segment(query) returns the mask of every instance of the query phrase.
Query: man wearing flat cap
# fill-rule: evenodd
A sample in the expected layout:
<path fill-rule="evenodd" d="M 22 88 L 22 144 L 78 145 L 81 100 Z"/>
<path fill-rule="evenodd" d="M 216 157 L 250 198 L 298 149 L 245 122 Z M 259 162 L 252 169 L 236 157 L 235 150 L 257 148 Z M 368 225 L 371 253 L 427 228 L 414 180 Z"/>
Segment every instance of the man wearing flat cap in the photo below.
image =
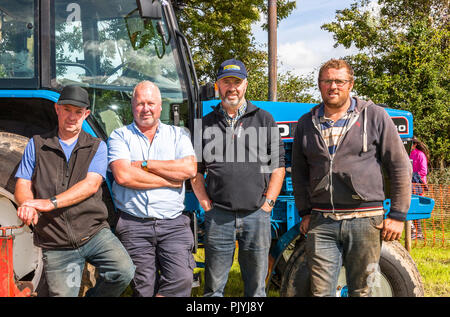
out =
<path fill-rule="evenodd" d="M 107 151 L 105 142 L 93 137 L 82 130 L 82 124 L 90 113 L 88 92 L 79 86 L 68 86 L 63 89 L 55 106 L 58 124 L 56 129 L 45 134 L 32 136 L 27 146 L 16 174 L 17 181 L 15 191 L 15 198 L 19 206 L 17 215 L 25 224 L 34 226 L 34 244 L 42 248 L 45 275 L 50 296 L 78 296 L 83 269 L 86 261 L 97 267 L 99 274 L 95 287 L 88 291 L 88 296 L 120 296 L 131 280 L 134 274 L 134 266 L 122 244 L 111 231 L 107 222 L 107 208 L 102 199 L 101 185 L 105 177 L 107 166 Z"/>
<path fill-rule="evenodd" d="M 191 182 L 195 193 L 205 213 L 205 281 L 204 296 L 223 296 L 224 289 L 233 260 L 237 239 L 239 248 L 239 262 L 244 283 L 244 296 L 249 297 L 265 296 L 265 280 L 268 269 L 268 255 L 271 239 L 270 215 L 281 188 L 285 174 L 284 161 L 284 149 L 276 123 L 269 113 L 257 107 L 244 98 L 248 84 L 246 66 L 239 60 L 231 59 L 222 63 L 218 72 L 216 83 L 221 101 L 202 121 L 202 155 L 197 155 L 198 163 L 197 175 Z"/>

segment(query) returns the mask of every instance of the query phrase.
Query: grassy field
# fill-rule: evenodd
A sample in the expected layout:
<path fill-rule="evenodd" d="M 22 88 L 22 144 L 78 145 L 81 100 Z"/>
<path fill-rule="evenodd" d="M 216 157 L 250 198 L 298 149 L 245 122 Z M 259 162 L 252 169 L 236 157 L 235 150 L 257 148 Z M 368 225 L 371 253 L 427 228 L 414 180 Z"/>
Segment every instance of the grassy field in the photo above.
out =
<path fill-rule="evenodd" d="M 450 249 L 437 247 L 423 246 L 418 243 L 411 251 L 411 255 L 417 265 L 422 278 L 426 297 L 450 297 Z M 225 296 L 230 297 L 243 297 L 243 284 L 241 278 L 239 265 L 235 256 L 235 260 L 229 275 L 229 279 L 225 291 Z M 201 286 L 193 290 L 192 296 L 197 297 L 202 296 L 203 292 L 203 282 Z M 278 290 L 271 290 L 268 295 L 270 297 L 279 297 Z M 203 259 L 203 249 L 199 249 L 196 256 L 197 260 Z M 203 269 L 196 269 L 196 271 L 203 273 Z"/>
<path fill-rule="evenodd" d="M 411 255 L 417 266 L 422 277 L 426 297 L 450 297 L 450 249 L 448 248 L 431 247 L 427 246 L 423 247 L 420 246 L 411 248 Z"/>

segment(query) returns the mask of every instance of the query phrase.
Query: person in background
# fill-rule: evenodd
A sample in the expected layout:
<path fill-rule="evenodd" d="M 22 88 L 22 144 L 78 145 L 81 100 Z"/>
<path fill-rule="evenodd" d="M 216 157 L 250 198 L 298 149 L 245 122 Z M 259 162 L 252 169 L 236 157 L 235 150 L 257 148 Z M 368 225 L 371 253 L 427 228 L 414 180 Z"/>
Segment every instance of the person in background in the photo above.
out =
<path fill-rule="evenodd" d="M 423 184 L 427 184 L 428 165 L 429 157 L 429 151 L 426 145 L 422 142 L 416 137 L 414 135 L 412 143 L 412 148 L 410 156 L 413 166 L 413 173 L 418 173 Z"/>
<path fill-rule="evenodd" d="M 410 160 L 412 161 L 413 171 L 413 194 L 423 195 L 423 193 L 427 188 L 428 160 L 429 162 L 429 151 L 426 145 L 422 142 L 414 135 L 412 143 L 412 148 L 410 156 Z M 421 227 L 420 221 L 416 220 L 411 224 L 412 228 L 412 239 L 423 239 L 423 235 Z"/>

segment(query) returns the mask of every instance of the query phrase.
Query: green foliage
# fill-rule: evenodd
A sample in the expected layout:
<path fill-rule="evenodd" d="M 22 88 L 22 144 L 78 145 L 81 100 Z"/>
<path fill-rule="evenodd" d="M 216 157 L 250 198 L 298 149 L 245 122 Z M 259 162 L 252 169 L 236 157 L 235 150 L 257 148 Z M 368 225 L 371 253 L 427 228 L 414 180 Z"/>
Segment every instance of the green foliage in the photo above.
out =
<path fill-rule="evenodd" d="M 450 186 L 450 168 L 443 168 L 441 169 L 430 169 L 427 176 L 427 182 L 430 184 L 435 184 L 446 185 Z"/>
<path fill-rule="evenodd" d="M 337 21 L 322 25 L 322 28 L 332 33 L 336 42 L 335 46 L 342 45 L 347 48 L 355 47 L 361 52 L 345 58 L 353 65 L 356 81 L 354 89 L 357 94 L 367 97 L 378 103 L 384 103 L 391 107 L 411 111 L 414 117 L 414 134 L 426 143 L 431 153 L 431 163 L 435 166 L 442 166 L 450 162 L 450 110 L 449 103 L 450 47 L 450 26 L 448 22 L 449 11 L 448 0 L 379 0 L 379 12 L 368 10 L 368 0 L 359 0 L 346 9 L 337 11 Z"/>
<path fill-rule="evenodd" d="M 268 56 L 266 50 L 261 48 L 255 43 L 251 28 L 252 24 L 258 22 L 263 14 L 267 15 L 267 0 L 242 0 L 230 1 L 214 0 L 210 1 L 200 0 L 192 0 L 187 2 L 187 6 L 178 12 L 180 26 L 190 43 L 196 71 L 201 85 L 207 82 L 214 82 L 219 65 L 226 59 L 235 58 L 242 60 L 246 66 L 249 74 L 249 85 L 246 98 L 253 100 L 268 100 L 268 83 L 267 64 Z M 278 84 L 277 99 L 281 101 L 304 102 L 317 102 L 307 91 L 311 86 L 312 78 L 296 76 L 291 72 L 278 75 Z M 277 18 L 278 22 L 288 16 L 295 7 L 296 2 L 291 0 L 277 0 Z M 263 24 L 263 28 L 267 29 L 267 24 Z"/>
<path fill-rule="evenodd" d="M 450 296 L 450 270 L 448 270 L 450 255 L 450 249 L 446 248 L 432 247 L 426 246 L 428 247 L 413 247 L 411 250 L 411 255 L 416 263 L 423 280 L 426 297 L 446 297 Z"/>
<path fill-rule="evenodd" d="M 195 67 L 201 83 L 214 80 L 220 63 L 228 58 L 238 58 L 246 64 L 249 72 L 253 71 L 252 65 L 259 65 L 264 56 L 255 44 L 251 29 L 252 24 L 258 22 L 262 13 L 267 12 L 267 0 L 237 0 L 233 1 L 213 0 L 191 0 L 186 3 L 186 7 L 178 12 L 180 27 L 191 45 Z M 279 0 L 277 4 L 278 19 L 286 18 L 295 7 L 295 1 L 285 0 Z"/>
<path fill-rule="evenodd" d="M 277 77 L 277 101 L 290 102 L 318 103 L 319 101 L 314 98 L 309 91 L 316 86 L 313 78 L 313 74 L 306 76 L 298 76 L 289 71 L 285 73 L 279 73 Z M 249 70 L 248 85 L 246 97 L 250 100 L 268 100 L 268 88 L 269 84 L 268 75 L 268 54 L 264 51 L 258 51 L 258 56 L 250 61 L 247 67 Z"/>
<path fill-rule="evenodd" d="M 0 78 L 5 78 L 7 75 L 5 69 L 3 65 L 0 65 Z"/>

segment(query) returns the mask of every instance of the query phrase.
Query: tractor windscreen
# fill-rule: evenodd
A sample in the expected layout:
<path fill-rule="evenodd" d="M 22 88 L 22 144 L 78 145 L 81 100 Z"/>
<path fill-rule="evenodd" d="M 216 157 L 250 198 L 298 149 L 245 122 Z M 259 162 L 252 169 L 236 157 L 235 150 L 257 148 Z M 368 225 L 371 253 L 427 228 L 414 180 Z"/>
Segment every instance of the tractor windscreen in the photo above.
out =
<path fill-rule="evenodd" d="M 36 52 L 37 48 L 37 40 L 36 42 L 37 28 L 35 10 L 35 0 L 2 0 L 0 3 L 0 88 L 12 88 L 16 85 L 24 87 L 37 87 L 37 56 Z"/>
<path fill-rule="evenodd" d="M 78 85 L 86 87 L 89 92 L 92 105 L 92 113 L 107 136 L 114 129 L 132 121 L 130 99 L 134 86 L 141 81 L 150 80 L 160 88 L 163 101 L 163 109 L 160 120 L 165 123 L 173 123 L 172 106 L 177 104 L 180 114 L 179 125 L 186 125 L 188 113 L 185 85 L 182 81 L 178 55 L 174 53 L 175 42 L 167 25 L 164 13 L 161 18 L 146 19 L 142 18 L 135 0 L 88 0 L 54 0 L 53 4 L 54 16 L 54 39 L 53 46 L 55 66 L 51 82 L 59 86 Z"/>

